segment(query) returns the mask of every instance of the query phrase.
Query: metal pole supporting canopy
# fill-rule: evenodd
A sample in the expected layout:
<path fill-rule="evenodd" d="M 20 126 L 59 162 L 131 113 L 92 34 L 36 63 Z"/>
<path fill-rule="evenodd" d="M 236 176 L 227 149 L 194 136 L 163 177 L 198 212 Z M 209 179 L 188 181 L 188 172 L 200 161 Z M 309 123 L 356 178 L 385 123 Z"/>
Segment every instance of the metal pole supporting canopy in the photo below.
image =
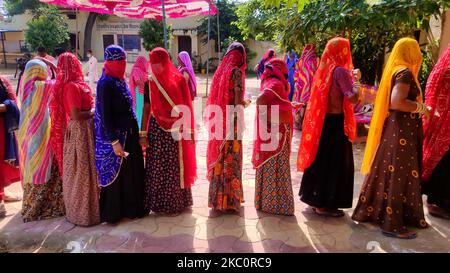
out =
<path fill-rule="evenodd" d="M 164 42 L 164 47 L 167 51 L 168 49 L 168 41 L 166 23 L 166 14 L 164 0 L 161 0 L 162 6 L 163 23 Z"/>
<path fill-rule="evenodd" d="M 208 17 L 208 24 L 207 43 L 207 60 L 206 65 L 207 63 L 206 72 L 206 98 L 208 95 L 209 75 L 209 69 L 210 51 L 210 34 L 211 16 L 211 7 L 209 4 Z"/>

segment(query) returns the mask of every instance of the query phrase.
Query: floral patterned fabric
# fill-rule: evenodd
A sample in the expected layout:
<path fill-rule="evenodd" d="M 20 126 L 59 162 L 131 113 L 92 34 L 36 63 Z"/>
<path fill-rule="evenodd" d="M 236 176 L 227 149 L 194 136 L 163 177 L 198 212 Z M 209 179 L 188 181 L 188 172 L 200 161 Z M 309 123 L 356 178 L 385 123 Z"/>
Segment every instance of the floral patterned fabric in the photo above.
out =
<path fill-rule="evenodd" d="M 241 205 L 244 201 L 243 195 L 242 178 L 242 162 L 243 158 L 242 149 L 242 141 L 238 140 L 229 140 L 225 142 L 223 150 L 223 155 L 219 161 L 216 164 L 213 171 L 209 189 L 209 199 L 208 204 L 210 208 L 223 211 L 232 210 L 239 211 Z"/>
<path fill-rule="evenodd" d="M 149 123 L 148 135 L 150 146 L 146 152 L 145 185 L 145 195 L 144 202 L 146 210 L 158 213 L 166 213 L 168 214 L 179 213 L 192 206 L 193 202 L 191 188 L 181 189 L 180 182 L 179 145 L 179 141 L 173 140 L 171 132 L 165 132 L 157 123 L 155 117 L 152 116 Z"/>
<path fill-rule="evenodd" d="M 63 197 L 62 180 L 59 173 L 56 160 L 53 160 L 51 171 L 50 179 L 43 184 L 24 183 L 24 188 L 22 208 L 21 214 L 24 222 L 36 221 L 64 216 L 65 212 Z"/>

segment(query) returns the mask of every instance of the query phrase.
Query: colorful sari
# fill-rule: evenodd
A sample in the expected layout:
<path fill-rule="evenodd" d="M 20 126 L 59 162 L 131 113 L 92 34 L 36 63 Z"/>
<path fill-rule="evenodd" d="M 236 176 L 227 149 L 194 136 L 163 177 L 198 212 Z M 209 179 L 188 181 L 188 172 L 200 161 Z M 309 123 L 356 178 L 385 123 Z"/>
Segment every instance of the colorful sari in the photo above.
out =
<path fill-rule="evenodd" d="M 315 45 L 309 44 L 304 47 L 301 58 L 299 60 L 296 65 L 296 70 L 294 75 L 295 85 L 298 90 L 294 97 L 294 101 L 306 104 L 309 100 L 311 94 L 311 90 L 313 82 L 313 78 L 318 66 L 317 58 L 316 54 Z"/>
<path fill-rule="evenodd" d="M 19 158 L 21 174 L 24 190 L 21 214 L 25 222 L 33 221 L 63 216 L 65 212 L 62 189 L 62 182 L 58 167 L 58 163 L 54 157 L 54 147 L 51 140 L 51 121 L 49 109 L 49 104 L 54 81 L 48 79 L 47 67 L 45 63 L 39 60 L 31 60 L 26 65 L 19 93 L 19 100 L 21 101 L 20 118 L 18 137 L 19 147 Z"/>
<path fill-rule="evenodd" d="M 190 91 L 191 99 L 194 100 L 194 99 L 197 95 L 197 83 L 195 74 L 191 60 L 189 54 L 185 51 L 183 51 L 179 53 L 178 58 L 179 65 L 178 69 L 182 75 L 185 72 L 189 74 L 189 81 L 188 83 Z"/>
<path fill-rule="evenodd" d="M 53 156 L 52 148 L 50 144 L 51 134 L 51 122 L 49 109 L 48 107 L 54 82 L 47 80 L 48 76 L 47 67 L 45 63 L 39 60 L 32 60 L 27 63 L 23 77 L 19 94 L 19 99 L 21 103 L 19 129 L 18 134 L 19 158 L 22 180 L 24 184 L 43 184 L 50 179 Z"/>
<path fill-rule="evenodd" d="M 289 56 L 289 54 L 287 54 L 286 61 L 288 69 L 288 79 L 290 87 L 289 98 L 290 101 L 292 101 L 294 95 L 295 85 L 294 75 L 295 73 L 295 67 L 298 60 L 298 59 L 297 55 L 293 49 L 290 52 L 292 56 Z"/>
<path fill-rule="evenodd" d="M 316 157 L 320 141 L 328 103 L 328 96 L 333 80 L 332 76 L 334 71 L 337 67 L 343 67 L 348 70 L 353 69 L 349 40 L 342 38 L 333 38 L 327 44 L 321 59 L 319 67 L 314 76 L 313 81 L 314 83 L 311 89 L 311 94 L 309 102 L 307 106 L 302 129 L 302 133 L 297 162 L 297 167 L 299 171 L 303 171 L 313 163 Z M 343 105 L 344 115 L 344 128 L 345 134 L 351 142 L 356 138 L 356 122 L 354 117 L 353 106 L 345 96 Z"/>
<path fill-rule="evenodd" d="M 146 58 L 142 56 L 138 56 L 135 63 L 132 68 L 129 81 L 130 89 L 131 93 L 133 97 L 133 106 L 135 110 L 138 121 L 139 128 L 141 127 L 142 115 L 144 104 L 144 92 L 145 84 L 148 80 L 148 70 L 149 64 Z"/>

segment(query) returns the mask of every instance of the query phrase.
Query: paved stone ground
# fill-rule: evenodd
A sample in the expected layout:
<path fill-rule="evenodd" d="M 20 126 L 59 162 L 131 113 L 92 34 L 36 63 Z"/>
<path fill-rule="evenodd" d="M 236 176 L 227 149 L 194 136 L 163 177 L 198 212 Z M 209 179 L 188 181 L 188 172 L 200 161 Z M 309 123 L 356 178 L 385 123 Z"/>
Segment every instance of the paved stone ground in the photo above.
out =
<path fill-rule="evenodd" d="M 401 240 L 384 237 L 375 226 L 368 224 L 357 224 L 350 219 L 352 209 L 346 210 L 346 216 L 338 219 L 321 217 L 314 214 L 308 206 L 298 200 L 297 196 L 302 174 L 295 171 L 295 165 L 301 132 L 295 131 L 292 149 L 291 166 L 295 203 L 295 216 L 278 216 L 257 212 L 254 207 L 254 185 L 255 173 L 251 166 L 253 123 L 255 105 L 253 104 L 246 110 L 247 126 L 244 142 L 244 157 L 243 178 L 245 202 L 240 212 L 235 214 L 216 214 L 207 209 L 208 182 L 205 178 L 206 140 L 199 140 L 197 144 L 198 180 L 193 188 L 194 206 L 189 210 L 175 217 L 168 217 L 151 215 L 139 220 L 124 220 L 117 225 L 103 224 L 88 228 L 74 226 L 63 218 L 27 223 L 23 223 L 20 215 L 21 203 L 10 203 L 6 205 L 8 212 L 7 217 L 0 220 L 0 252 L 421 252 L 450 252 L 450 222 L 426 215 L 431 227 L 425 230 L 420 230 L 418 238 L 413 240 Z M 354 148 L 355 160 L 355 169 L 359 169 L 364 148 L 364 144 L 355 144 Z M 248 92 L 257 95 L 258 82 L 254 77 L 246 82 Z M 355 192 L 354 206 L 363 180 L 362 176 L 356 171 L 355 176 Z M 16 194 L 22 194 L 20 183 L 16 183 L 6 190 Z M 204 91 L 206 80 L 202 78 L 199 81 Z M 204 132 L 204 128 L 200 127 L 200 133 Z"/>

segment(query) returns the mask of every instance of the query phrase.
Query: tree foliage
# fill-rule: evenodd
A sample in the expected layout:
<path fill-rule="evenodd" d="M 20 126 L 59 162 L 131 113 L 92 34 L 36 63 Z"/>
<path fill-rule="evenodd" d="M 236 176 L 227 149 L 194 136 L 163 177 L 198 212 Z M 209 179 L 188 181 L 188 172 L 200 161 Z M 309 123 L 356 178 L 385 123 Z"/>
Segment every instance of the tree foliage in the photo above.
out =
<path fill-rule="evenodd" d="M 26 10 L 34 11 L 41 7 L 45 5 L 38 0 L 4 0 L 5 7 L 9 15 L 12 16 L 25 13 Z"/>
<path fill-rule="evenodd" d="M 244 32 L 259 34 L 259 28 L 268 28 L 270 33 L 275 33 L 275 39 L 281 48 L 295 48 L 299 53 L 305 44 L 315 43 L 320 53 L 329 39 L 336 36 L 345 36 L 351 40 L 354 65 L 363 71 L 363 82 L 372 83 L 380 79 L 384 60 L 385 51 L 390 49 L 397 40 L 404 36 L 415 36 L 417 30 L 423 29 L 428 31 L 430 16 L 440 16 L 442 12 L 450 6 L 450 1 L 446 0 L 313 0 L 309 1 L 283 0 L 249 0 L 254 3 L 262 2 L 266 5 L 247 5 L 255 8 L 248 9 L 247 13 L 240 18 L 240 29 Z M 271 14 L 263 11 L 270 9 L 267 7 L 274 7 L 278 10 L 275 17 L 258 17 L 253 14 Z M 253 18 L 250 24 L 245 17 Z"/>
<path fill-rule="evenodd" d="M 164 47 L 164 39 L 163 22 L 154 20 L 144 20 L 140 25 L 139 35 L 143 38 L 143 45 L 146 50 L 150 52 L 153 48 L 160 47 Z M 168 41 L 171 41 L 171 27 L 167 24 Z"/>
<path fill-rule="evenodd" d="M 67 44 L 69 40 L 68 26 L 63 16 L 59 14 L 58 9 L 52 6 L 44 6 L 35 10 L 35 16 L 27 24 L 28 28 L 25 32 L 25 40 L 30 50 L 35 51 L 38 47 L 42 46 L 46 48 L 47 52 L 53 52 L 55 48 L 63 44 Z"/>
<path fill-rule="evenodd" d="M 226 48 L 231 42 L 235 41 L 244 42 L 244 38 L 241 32 L 234 22 L 238 21 L 238 17 L 236 13 L 238 5 L 235 0 L 220 0 L 216 3 L 219 13 L 219 25 L 221 48 Z M 203 36 L 201 40 L 203 44 L 207 43 L 208 20 L 208 16 L 201 19 L 201 25 L 197 29 L 198 33 Z M 211 17 L 210 22 L 210 38 L 216 42 L 216 46 L 218 43 L 217 18 L 217 14 Z"/>
<path fill-rule="evenodd" d="M 256 40 L 268 41 L 277 40 L 277 29 L 281 29 L 284 21 L 279 19 L 285 10 L 274 8 L 266 7 L 264 3 L 265 0 L 250 0 L 238 6 L 236 12 L 238 19 L 234 23 L 240 30 L 244 39 L 252 38 Z"/>

